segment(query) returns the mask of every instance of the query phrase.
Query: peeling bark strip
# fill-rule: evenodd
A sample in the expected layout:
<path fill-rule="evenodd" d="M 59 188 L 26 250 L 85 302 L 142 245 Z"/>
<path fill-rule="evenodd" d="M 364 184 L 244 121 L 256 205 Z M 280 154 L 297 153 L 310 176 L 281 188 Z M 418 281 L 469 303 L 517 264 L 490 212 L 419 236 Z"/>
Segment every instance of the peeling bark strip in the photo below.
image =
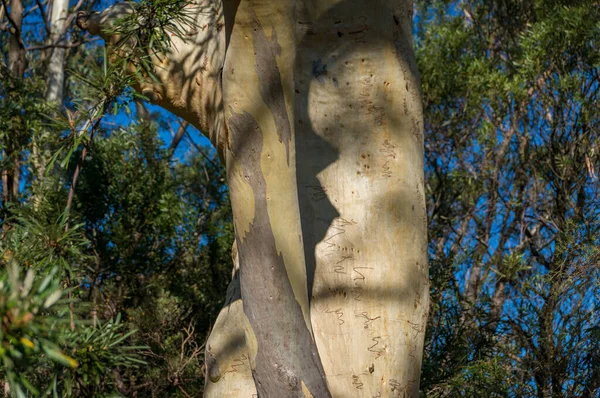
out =
<path fill-rule="evenodd" d="M 249 231 L 242 237 L 236 233 L 236 239 L 239 250 L 241 269 L 241 286 L 244 309 L 257 340 L 258 346 L 253 373 L 259 397 L 304 397 L 303 383 L 315 398 L 330 397 L 317 349 L 304 320 L 301 308 L 295 298 L 282 256 L 277 251 L 267 207 L 266 181 L 262 173 L 261 162 L 261 154 L 263 147 L 263 132 L 253 116 L 245 112 L 232 114 L 228 121 L 231 134 L 231 149 L 234 159 L 240 164 L 245 179 L 252 187 L 255 206 L 255 217 L 249 227 Z"/>
<path fill-rule="evenodd" d="M 278 42 L 275 29 L 273 29 L 271 40 L 269 41 L 264 30 L 255 13 L 251 9 L 252 25 L 252 34 L 256 60 L 255 69 L 259 80 L 261 97 L 273 115 L 275 122 L 279 139 L 286 147 L 287 162 L 289 166 L 289 147 L 292 135 L 288 114 L 286 109 L 283 88 L 281 82 L 281 75 L 276 60 L 276 56 L 281 55 L 281 48 Z"/>

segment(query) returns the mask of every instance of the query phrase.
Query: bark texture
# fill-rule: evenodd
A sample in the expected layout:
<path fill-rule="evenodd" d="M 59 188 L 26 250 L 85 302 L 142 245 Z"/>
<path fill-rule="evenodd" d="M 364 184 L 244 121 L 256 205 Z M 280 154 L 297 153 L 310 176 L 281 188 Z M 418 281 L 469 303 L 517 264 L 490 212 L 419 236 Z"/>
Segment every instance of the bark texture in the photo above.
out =
<path fill-rule="evenodd" d="M 9 30 L 10 36 L 8 45 L 9 49 L 8 60 L 8 69 L 10 74 L 8 88 L 12 91 L 15 87 L 15 83 L 23 78 L 26 66 L 26 57 L 22 34 L 23 12 L 24 12 L 22 0 L 12 0 L 10 3 L 10 12 L 6 11 L 9 23 Z M 21 157 L 19 139 L 22 132 L 14 131 L 6 140 L 4 152 L 3 156 L 7 164 L 6 168 L 2 170 L 2 188 L 3 202 L 6 204 L 11 202 L 17 200 L 19 193 L 19 184 L 21 173 Z"/>
<path fill-rule="evenodd" d="M 160 86 L 151 85 L 151 99 L 206 131 L 226 161 L 239 257 L 239 272 L 235 271 L 225 308 L 220 314 L 207 345 L 207 397 L 417 397 L 428 302 L 428 270 L 426 254 L 426 219 L 423 180 L 423 128 L 420 87 L 411 41 L 412 2 L 408 0 L 279 0 L 226 0 L 223 5 L 210 3 L 217 12 L 204 33 L 157 63 L 167 66 Z M 95 26 L 101 26 L 111 16 L 106 12 L 95 18 Z M 200 69 L 208 72 L 192 91 Z M 191 57 L 188 64 L 181 52 Z"/>
<path fill-rule="evenodd" d="M 306 280 L 295 177 L 292 121 L 294 112 L 293 79 L 296 52 L 295 48 L 294 9 L 292 0 L 273 2 L 244 0 L 235 6 L 235 15 L 224 66 L 223 87 L 229 142 L 227 157 L 228 178 L 233 207 L 237 246 L 240 258 L 241 296 L 250 327 L 246 329 L 246 338 L 250 353 L 250 362 L 259 397 L 302 397 L 309 393 L 320 398 L 330 396 L 310 326 Z"/>
<path fill-rule="evenodd" d="M 428 299 L 428 276 L 426 252 L 426 219 L 423 183 L 423 127 L 419 81 L 410 38 L 412 4 L 408 2 L 392 1 L 305 1 L 297 9 L 298 61 L 296 71 L 296 142 L 299 198 L 311 301 L 311 318 L 316 340 L 332 395 L 338 397 L 366 397 L 418 396 L 420 368 Z"/>
<path fill-rule="evenodd" d="M 48 82 L 46 96 L 47 102 L 62 102 L 64 86 L 65 72 L 65 48 L 53 47 L 48 68 Z M 50 44 L 63 45 L 64 41 L 61 36 L 63 35 L 65 22 L 67 17 L 69 2 L 68 0 L 54 0 L 52 6 L 50 24 L 51 27 Z"/>

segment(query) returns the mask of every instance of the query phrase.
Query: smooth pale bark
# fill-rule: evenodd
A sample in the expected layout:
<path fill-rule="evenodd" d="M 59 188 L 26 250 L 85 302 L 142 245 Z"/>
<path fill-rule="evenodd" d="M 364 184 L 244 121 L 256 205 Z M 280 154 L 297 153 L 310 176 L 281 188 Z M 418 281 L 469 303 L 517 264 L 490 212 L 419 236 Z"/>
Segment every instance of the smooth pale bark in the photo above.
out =
<path fill-rule="evenodd" d="M 46 99 L 49 102 L 62 102 L 64 88 L 65 70 L 65 48 L 53 47 L 48 67 L 48 73 Z M 49 39 L 51 44 L 64 45 L 64 41 L 60 36 L 64 29 L 64 24 L 67 17 L 68 8 L 69 4 L 69 0 L 54 0 L 52 6 L 50 24 L 50 30 L 51 34 Z"/>
<path fill-rule="evenodd" d="M 243 0 L 237 6 L 223 71 L 223 87 L 226 121 L 229 133 L 226 161 L 240 263 L 241 294 L 245 313 L 249 321 L 246 330 L 246 337 L 252 370 L 259 396 L 272 397 L 280 396 L 293 397 L 310 393 L 318 397 L 330 397 L 311 329 L 299 212 L 296 179 L 293 123 L 294 117 L 295 16 L 293 0 L 282 0 L 278 2 Z"/>
<path fill-rule="evenodd" d="M 207 345 L 207 397 L 296 396 L 374 397 L 417 396 L 428 301 L 428 280 L 423 165 L 423 127 L 420 89 L 411 40 L 411 2 L 407 0 L 360 1 L 356 0 L 245 0 L 225 2 L 223 9 L 226 38 L 221 37 L 222 78 L 202 87 L 218 92 L 201 94 L 205 99 L 215 95 L 223 100 L 202 103 L 215 117 L 203 124 L 193 112 L 180 112 L 191 100 L 164 95 L 151 98 L 207 132 L 226 161 L 234 215 L 240 269 L 230 288 L 227 304 L 217 321 Z M 198 65 L 161 75 L 164 84 L 183 89 Z M 207 130 L 216 121 L 220 127 L 217 135 Z M 238 283 L 242 305 L 233 295 Z M 176 54 L 168 54 L 169 62 L 178 62 Z M 191 45 L 214 46 L 209 40 Z M 211 67 L 219 71 L 217 59 Z"/>
<path fill-rule="evenodd" d="M 428 299 L 428 277 L 426 251 L 426 221 L 423 182 L 423 143 L 420 87 L 410 37 L 411 3 L 396 1 L 305 1 L 298 9 L 298 60 L 296 72 L 296 140 L 298 183 L 308 273 L 314 277 L 311 285 L 311 318 L 317 343 L 333 397 L 417 396 Z"/>
<path fill-rule="evenodd" d="M 245 329 L 248 322 L 242 307 L 239 273 L 239 258 L 235 243 L 234 243 L 232 254 L 234 266 L 232 281 L 228 287 L 224 308 L 218 316 L 211 333 L 206 343 L 205 364 L 207 369 L 205 393 L 205 397 L 219 397 L 226 398 L 249 397 L 257 396 L 255 384 L 252 374 L 249 353 L 245 338 Z"/>

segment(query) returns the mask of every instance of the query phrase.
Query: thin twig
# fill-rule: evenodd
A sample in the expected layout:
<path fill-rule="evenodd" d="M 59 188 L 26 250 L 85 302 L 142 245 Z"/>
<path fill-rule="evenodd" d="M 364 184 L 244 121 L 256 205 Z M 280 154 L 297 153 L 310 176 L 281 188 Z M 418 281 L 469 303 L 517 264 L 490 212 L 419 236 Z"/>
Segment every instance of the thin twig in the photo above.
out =
<path fill-rule="evenodd" d="M 176 386 L 181 390 L 181 391 L 187 398 L 191 398 L 191 397 L 181 386 L 181 385 Z"/>
<path fill-rule="evenodd" d="M 41 45 L 26 47 L 25 49 L 26 51 L 30 51 L 43 50 L 51 48 L 65 48 L 65 49 L 77 47 L 83 43 L 79 41 L 74 43 L 66 44 L 59 44 L 58 42 Z"/>
<path fill-rule="evenodd" d="M 46 30 L 48 36 L 51 37 L 52 33 L 51 32 L 51 28 L 49 25 L 49 21 L 47 17 L 47 15 L 41 2 L 41 0 L 36 0 L 37 7 L 41 10 L 40 11 L 42 18 L 45 30 Z"/>
<path fill-rule="evenodd" d="M 206 154 L 202 148 L 193 141 L 193 139 L 187 130 L 184 132 L 188 139 L 188 142 L 193 146 L 194 146 L 197 151 L 210 163 L 213 167 L 218 168 L 218 165 Z"/>
<path fill-rule="evenodd" d="M 186 130 L 190 123 L 184 120 L 180 123 L 178 130 L 174 136 L 170 145 L 168 149 L 172 151 L 171 153 L 171 157 L 172 156 L 185 134 Z"/>

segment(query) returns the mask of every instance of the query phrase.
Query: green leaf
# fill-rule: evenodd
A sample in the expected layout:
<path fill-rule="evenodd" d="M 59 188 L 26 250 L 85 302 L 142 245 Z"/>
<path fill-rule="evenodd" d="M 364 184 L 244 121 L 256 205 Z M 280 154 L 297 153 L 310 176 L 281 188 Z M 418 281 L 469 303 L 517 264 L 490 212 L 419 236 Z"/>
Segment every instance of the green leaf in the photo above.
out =
<path fill-rule="evenodd" d="M 60 350 L 53 348 L 44 346 L 44 351 L 48 356 L 51 359 L 61 364 L 71 368 L 75 368 L 79 365 L 76 360 L 64 354 Z"/>
<path fill-rule="evenodd" d="M 54 304 L 60 299 L 62 295 L 62 291 L 58 290 L 56 291 L 55 291 L 47 297 L 44 303 L 44 308 L 48 308 L 52 306 Z"/>

